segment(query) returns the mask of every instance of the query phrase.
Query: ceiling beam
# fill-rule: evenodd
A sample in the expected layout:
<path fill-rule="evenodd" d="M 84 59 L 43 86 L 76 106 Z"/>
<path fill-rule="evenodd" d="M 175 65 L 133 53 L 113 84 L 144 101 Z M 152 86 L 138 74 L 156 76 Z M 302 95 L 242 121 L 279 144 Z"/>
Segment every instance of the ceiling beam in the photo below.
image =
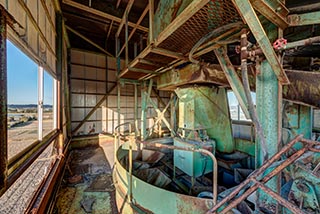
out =
<path fill-rule="evenodd" d="M 120 25 L 116 34 L 116 37 L 120 37 L 119 36 L 124 25 L 126 21 L 126 16 L 127 18 L 134 2 L 134 0 L 129 0 L 126 8 L 123 15 L 122 19 L 120 23 Z"/>
<path fill-rule="evenodd" d="M 71 0 L 63 0 L 63 3 L 67 5 L 83 11 L 90 13 L 103 18 L 114 21 L 114 22 L 121 23 L 121 21 L 122 19 L 118 17 L 112 15 L 101 11 L 93 8 L 91 8 L 82 4 L 75 2 Z M 148 32 L 148 28 L 140 25 L 136 28 L 139 30 L 146 32 Z M 135 23 L 129 22 L 128 21 L 128 25 L 131 27 L 135 27 Z"/>
<path fill-rule="evenodd" d="M 121 0 L 118 0 L 116 6 L 116 8 L 117 10 L 121 2 Z"/>
<path fill-rule="evenodd" d="M 70 27 L 66 25 L 66 29 L 70 31 L 79 37 L 95 47 L 104 53 L 109 56 L 114 57 L 111 53 L 110 53 L 94 42 L 83 35 Z"/>
<path fill-rule="evenodd" d="M 134 34 L 137 28 L 140 24 L 146 15 L 149 10 L 149 5 L 147 5 L 145 9 L 137 22 L 135 26 L 130 33 L 129 37 L 128 38 L 128 43 Z M 120 55 L 124 49 L 125 47 L 125 43 L 120 50 L 118 55 Z"/>
<path fill-rule="evenodd" d="M 109 26 L 109 27 L 106 39 L 106 44 L 108 40 L 111 32 L 113 23 L 115 21 L 112 20 Z"/>

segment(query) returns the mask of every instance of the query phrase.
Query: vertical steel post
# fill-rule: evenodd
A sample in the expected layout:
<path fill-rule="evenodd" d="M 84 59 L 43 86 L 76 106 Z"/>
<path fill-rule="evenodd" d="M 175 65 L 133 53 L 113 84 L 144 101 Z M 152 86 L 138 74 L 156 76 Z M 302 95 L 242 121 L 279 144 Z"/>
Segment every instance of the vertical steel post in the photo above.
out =
<path fill-rule="evenodd" d="M 176 131 L 176 107 L 175 109 L 176 103 L 176 97 L 174 92 L 172 92 L 170 96 L 171 96 L 172 101 L 170 105 L 170 125 L 172 129 L 172 130 Z M 174 137 L 173 133 L 171 133 L 171 137 Z"/>
<path fill-rule="evenodd" d="M 129 54 L 128 39 L 128 30 L 129 32 L 128 27 L 128 12 L 126 12 L 125 21 L 125 48 L 126 46 L 125 51 L 125 59 L 126 67 L 128 67 L 129 61 Z"/>
<path fill-rule="evenodd" d="M 62 24 L 63 20 L 62 15 L 61 13 L 56 13 L 56 30 L 57 34 L 56 41 L 56 55 L 57 57 L 56 64 L 57 78 L 59 82 L 58 86 L 59 88 L 58 93 L 60 98 L 63 97 L 61 94 L 66 83 L 66 81 L 62 82 L 63 76 L 63 53 L 62 55 L 63 49 L 63 33 Z M 57 128 L 61 130 L 63 129 L 63 108 L 62 103 L 60 99 L 59 98 L 57 103 L 58 107 L 58 111 L 57 109 L 58 117 L 58 121 Z"/>
<path fill-rule="evenodd" d="M 43 137 L 43 95 L 44 91 L 43 88 L 44 72 L 43 68 L 40 64 L 38 67 L 38 140 L 41 141 Z"/>
<path fill-rule="evenodd" d="M 154 18 L 154 0 L 149 0 L 149 44 L 152 44 L 154 41 L 154 22 L 153 24 Z"/>
<path fill-rule="evenodd" d="M 58 116 L 57 112 L 58 108 L 58 88 L 57 90 L 58 85 L 58 81 L 54 78 L 53 79 L 53 128 L 56 129 L 58 128 L 57 121 L 58 123 Z"/>
<path fill-rule="evenodd" d="M 0 18 L 0 112 L 0 168 L 0 195 L 5 191 L 7 180 L 8 166 L 7 143 L 7 48 L 6 43 L 7 25 L 7 19 L 3 11 L 1 11 Z"/>
<path fill-rule="evenodd" d="M 142 82 L 141 87 L 141 140 L 145 140 L 146 136 L 147 136 L 146 129 L 146 119 L 147 99 L 146 95 L 147 96 L 145 92 L 146 92 L 146 82 Z"/>
<path fill-rule="evenodd" d="M 279 85 L 277 77 L 273 71 L 268 61 L 264 60 L 261 64 L 260 71 L 256 78 L 256 96 L 257 114 L 263 128 L 267 148 L 268 156 L 271 157 L 277 153 L 278 149 L 278 128 L 279 124 L 278 121 L 282 118 L 278 118 L 279 114 L 278 113 L 279 109 L 278 106 L 281 101 L 282 97 L 278 96 L 279 90 Z M 260 144 L 260 139 L 257 139 L 256 148 L 256 168 L 260 167 L 263 163 L 263 155 Z M 275 203 L 271 197 L 258 191 L 257 194 L 259 194 L 257 204 L 258 202 L 258 207 L 262 202 L 265 204 Z M 277 178 L 273 178 L 272 180 L 268 182 L 268 187 L 277 192 Z"/>
<path fill-rule="evenodd" d="M 134 84 L 134 115 L 135 131 L 135 136 L 137 137 L 139 135 L 138 120 L 138 89 L 137 84 Z"/>
<path fill-rule="evenodd" d="M 120 81 L 118 81 L 117 94 L 117 110 L 118 114 L 117 116 L 118 124 L 117 123 L 118 127 L 121 123 L 121 117 L 120 113 L 121 109 L 121 85 Z M 119 129 L 118 140 L 116 145 L 116 149 L 120 148 L 119 147 L 120 143 L 120 131 Z M 118 150 L 115 150 L 115 151 L 116 152 Z"/>

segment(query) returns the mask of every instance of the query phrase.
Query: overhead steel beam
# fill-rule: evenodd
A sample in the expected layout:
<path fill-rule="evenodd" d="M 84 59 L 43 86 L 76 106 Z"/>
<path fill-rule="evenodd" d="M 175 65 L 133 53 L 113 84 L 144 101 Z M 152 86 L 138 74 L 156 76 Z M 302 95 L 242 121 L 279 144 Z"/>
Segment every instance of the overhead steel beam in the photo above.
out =
<path fill-rule="evenodd" d="M 165 56 L 169 57 L 183 60 L 187 60 L 187 56 L 186 58 L 183 54 L 171 51 L 161 48 L 153 48 L 152 47 L 151 52 L 154 53 Z"/>
<path fill-rule="evenodd" d="M 293 14 L 288 16 L 287 18 L 290 26 L 300 26 L 307 25 L 320 24 L 320 11 L 315 11 L 317 12 L 313 12 L 301 14 Z"/>
<path fill-rule="evenodd" d="M 137 28 L 140 24 L 146 15 L 149 9 L 149 8 L 148 4 L 147 6 L 140 17 L 135 26 L 131 31 L 128 38 L 128 43 L 132 37 L 137 29 Z M 125 45 L 123 45 L 118 54 L 119 55 L 121 54 L 125 47 Z"/>
<path fill-rule="evenodd" d="M 114 57 L 114 56 L 110 53 L 94 42 L 83 35 L 70 27 L 66 25 L 66 29 L 70 31 L 84 40 L 90 44 L 97 48 L 104 53 L 109 56 Z"/>
<path fill-rule="evenodd" d="M 74 135 L 81 127 L 91 116 L 100 106 L 107 98 L 110 93 L 119 85 L 117 84 L 115 84 L 100 100 L 92 110 L 91 108 L 91 110 L 85 117 L 72 132 L 72 135 Z"/>
<path fill-rule="evenodd" d="M 290 83 L 283 69 L 278 57 L 273 48 L 266 33 L 263 28 L 249 0 L 232 0 L 235 6 L 242 16 L 242 17 L 249 27 L 251 31 L 261 48 L 265 56 L 270 64 L 273 71 L 276 75 L 281 84 L 288 84 Z"/>
<path fill-rule="evenodd" d="M 155 47 L 156 47 L 166 39 L 174 32 L 180 27 L 195 14 L 208 3 L 209 3 L 210 0 L 193 0 L 181 13 L 181 14 L 172 21 L 165 29 L 165 30 L 160 33 L 156 39 L 155 37 Z"/>
<path fill-rule="evenodd" d="M 116 5 L 116 9 L 118 9 L 120 5 L 121 1 L 122 0 L 118 0 Z"/>
<path fill-rule="evenodd" d="M 219 62 L 221 67 L 224 72 L 229 83 L 241 107 L 246 117 L 246 118 L 250 118 L 250 116 L 248 108 L 248 102 L 245 93 L 243 85 L 230 60 L 228 56 L 224 47 L 220 47 L 220 48 L 214 50 L 216 56 Z"/>
<path fill-rule="evenodd" d="M 268 0 L 250 0 L 250 1 L 254 8 L 256 10 L 277 26 L 282 29 L 284 29 L 288 27 L 288 23 L 286 19 L 287 14 L 288 16 L 289 10 L 280 1 L 276 0 L 266 1 Z"/>
<path fill-rule="evenodd" d="M 89 13 L 94 14 L 98 16 L 109 20 L 113 20 L 115 22 L 120 23 L 122 19 L 118 17 L 103 12 L 93 8 L 91 8 L 82 4 L 75 2 L 71 0 L 63 0 L 63 3 L 67 5 L 71 6 L 80 10 L 82 10 Z M 145 32 L 148 32 L 148 28 L 144 27 L 139 25 L 137 28 L 138 29 Z M 129 22 L 128 23 L 129 27 L 135 27 L 135 23 Z"/>
<path fill-rule="evenodd" d="M 134 2 L 134 0 L 129 0 L 127 6 L 125 10 L 119 26 L 117 33 L 116 32 L 116 37 L 120 37 L 119 36 L 123 27 L 125 23 L 129 13 L 131 9 Z"/>
<path fill-rule="evenodd" d="M 115 21 L 112 20 L 109 26 L 109 27 L 106 39 L 106 44 L 108 40 L 111 32 L 113 23 Z"/>

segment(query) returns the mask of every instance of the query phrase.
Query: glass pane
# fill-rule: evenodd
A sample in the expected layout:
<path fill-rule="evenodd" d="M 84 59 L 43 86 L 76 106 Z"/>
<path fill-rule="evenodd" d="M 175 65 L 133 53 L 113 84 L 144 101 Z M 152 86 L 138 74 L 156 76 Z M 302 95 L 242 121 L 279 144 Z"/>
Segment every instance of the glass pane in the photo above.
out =
<path fill-rule="evenodd" d="M 37 104 L 38 95 L 37 84 L 38 80 L 37 75 L 38 69 L 38 65 L 16 47 L 9 41 L 7 41 L 7 51 L 8 93 L 8 155 L 9 159 L 20 152 L 38 139 Z"/>
<path fill-rule="evenodd" d="M 43 136 L 45 136 L 54 129 L 53 116 L 53 78 L 49 73 L 45 72 L 44 73 L 44 95 L 43 102 L 44 100 L 43 111 Z"/>

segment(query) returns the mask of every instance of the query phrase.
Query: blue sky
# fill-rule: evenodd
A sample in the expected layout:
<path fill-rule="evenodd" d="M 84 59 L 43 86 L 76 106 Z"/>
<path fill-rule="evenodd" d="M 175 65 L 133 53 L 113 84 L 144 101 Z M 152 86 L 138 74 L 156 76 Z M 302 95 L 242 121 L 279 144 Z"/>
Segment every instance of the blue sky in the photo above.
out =
<path fill-rule="evenodd" d="M 38 85 L 38 65 L 17 48 L 11 42 L 7 40 L 7 57 L 8 93 L 8 104 L 37 104 L 38 94 L 37 83 Z M 45 72 L 44 77 L 44 104 L 52 104 L 53 94 L 53 88 L 52 78 L 49 74 Z"/>

